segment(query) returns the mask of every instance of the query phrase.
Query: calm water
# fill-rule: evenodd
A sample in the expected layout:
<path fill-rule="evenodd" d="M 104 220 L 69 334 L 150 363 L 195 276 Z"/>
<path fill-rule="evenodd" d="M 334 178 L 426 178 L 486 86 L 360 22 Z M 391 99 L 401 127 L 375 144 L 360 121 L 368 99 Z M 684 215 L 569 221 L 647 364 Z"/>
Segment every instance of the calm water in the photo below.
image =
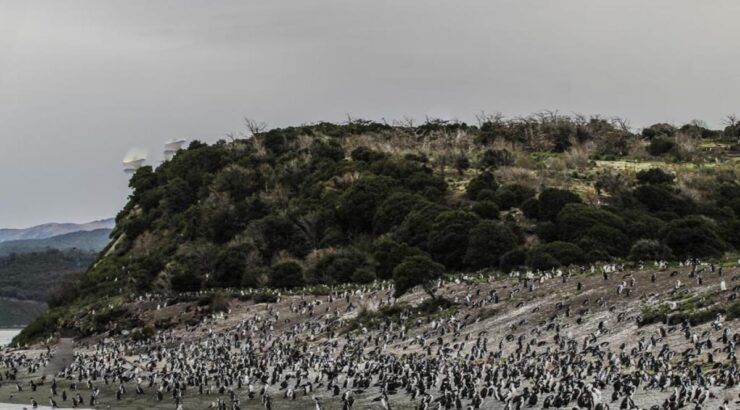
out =
<path fill-rule="evenodd" d="M 2 346 L 6 345 L 11 342 L 14 336 L 18 334 L 21 330 L 22 329 L 0 329 L 0 346 Z M 4 408 L 0 407 L 0 410 Z M 1 407 L 3 405 L 1 404 L 0 404 Z"/>

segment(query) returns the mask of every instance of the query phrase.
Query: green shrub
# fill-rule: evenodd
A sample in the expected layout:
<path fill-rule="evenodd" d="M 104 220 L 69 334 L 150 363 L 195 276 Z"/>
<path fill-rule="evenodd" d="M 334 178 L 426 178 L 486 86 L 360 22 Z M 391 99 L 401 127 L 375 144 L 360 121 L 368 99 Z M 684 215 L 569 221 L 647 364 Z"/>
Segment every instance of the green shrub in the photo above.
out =
<path fill-rule="evenodd" d="M 439 278 L 443 275 L 445 270 L 444 266 L 433 261 L 429 258 L 424 256 L 413 256 L 405 259 L 393 270 L 393 277 L 395 284 L 395 295 L 398 297 L 404 294 L 416 286 L 422 286 L 427 293 L 434 298 L 433 281 Z"/>
<path fill-rule="evenodd" d="M 131 334 L 132 340 L 137 341 L 143 341 L 151 339 L 156 333 L 153 328 L 149 326 L 144 326 L 146 327 L 135 329 Z"/>
<path fill-rule="evenodd" d="M 408 214 L 422 204 L 426 202 L 424 198 L 418 195 L 405 192 L 396 192 L 389 195 L 379 206 L 373 218 L 373 232 L 376 234 L 382 234 L 390 231 L 400 225 Z"/>
<path fill-rule="evenodd" d="M 629 249 L 629 238 L 621 231 L 612 227 L 600 224 L 595 224 L 583 233 L 582 237 L 577 240 L 577 244 L 583 249 L 589 252 L 594 251 L 598 251 L 604 254 L 614 257 L 625 257 Z"/>
<path fill-rule="evenodd" d="M 547 243 L 536 246 L 533 250 L 535 254 L 547 254 L 553 257 L 561 265 L 569 265 L 583 263 L 586 259 L 584 251 L 578 246 L 572 243 L 560 241 L 556 241 L 554 242 Z"/>
<path fill-rule="evenodd" d="M 431 255 L 439 262 L 443 264 L 449 269 L 459 269 L 463 267 L 463 259 L 468 246 L 469 233 L 472 228 L 479 223 L 480 217 L 472 213 L 463 211 L 448 211 L 440 214 L 436 217 L 428 238 L 428 245 Z"/>
<path fill-rule="evenodd" d="M 502 271 L 507 272 L 518 269 L 524 266 L 526 262 L 527 253 L 524 248 L 520 247 L 512 250 L 503 254 L 500 258 L 499 266 Z"/>
<path fill-rule="evenodd" d="M 666 246 L 655 240 L 645 239 L 641 239 L 634 243 L 631 248 L 629 254 L 629 259 L 633 261 L 646 261 L 669 260 L 673 257 L 671 250 Z"/>
<path fill-rule="evenodd" d="M 676 148 L 676 143 L 670 139 L 659 137 L 661 138 L 656 138 L 651 141 L 647 149 L 648 153 L 653 156 L 659 156 L 670 152 Z"/>
<path fill-rule="evenodd" d="M 484 171 L 472 179 L 468 184 L 466 188 L 466 196 L 470 199 L 478 199 L 479 193 L 483 190 L 489 190 L 494 192 L 498 189 L 498 184 L 495 180 L 493 174 L 487 171 Z"/>
<path fill-rule="evenodd" d="M 505 149 L 497 150 L 489 149 L 484 151 L 479 161 L 478 166 L 483 169 L 488 168 L 495 169 L 504 166 L 514 165 L 514 158 L 511 152 Z"/>
<path fill-rule="evenodd" d="M 203 280 L 201 277 L 191 270 L 186 270 L 182 270 L 174 273 L 170 279 L 170 283 L 173 290 L 177 292 L 195 292 L 201 290 L 203 284 Z"/>
<path fill-rule="evenodd" d="M 677 131 L 675 127 L 669 124 L 663 123 L 657 123 L 659 124 L 654 124 L 642 130 L 642 136 L 647 139 L 653 139 L 657 137 L 670 137 L 674 135 Z"/>
<path fill-rule="evenodd" d="M 365 283 L 370 282 L 375 279 L 374 269 L 370 272 L 366 271 L 357 273 L 359 269 L 366 270 L 373 267 L 368 257 L 365 253 L 355 249 L 343 249 L 339 251 L 325 256 L 318 261 L 313 269 L 313 273 L 314 277 L 320 278 L 321 283 L 334 284 L 351 283 L 354 279 L 364 279 Z"/>
<path fill-rule="evenodd" d="M 275 265 L 271 268 L 271 271 L 269 281 L 270 286 L 274 288 L 283 288 L 290 289 L 303 286 L 305 283 L 303 276 L 303 269 L 297 262 L 282 262 Z"/>
<path fill-rule="evenodd" d="M 521 209 L 523 213 L 527 218 L 534 219 L 539 219 L 541 214 L 541 205 L 540 201 L 536 198 L 530 198 L 525 201 L 521 204 Z"/>
<path fill-rule="evenodd" d="M 482 201 L 472 204 L 471 211 L 480 217 L 484 219 L 498 219 L 499 215 L 499 209 L 495 202 L 489 201 Z"/>
<path fill-rule="evenodd" d="M 552 222 L 548 221 L 543 221 L 536 224 L 535 232 L 540 240 L 544 242 L 552 242 L 558 240 L 559 235 L 558 232 L 558 228 L 556 224 Z"/>
<path fill-rule="evenodd" d="M 650 168 L 650 169 L 639 171 L 636 176 L 636 178 L 639 184 L 671 184 L 674 182 L 675 176 L 659 168 Z"/>
<path fill-rule="evenodd" d="M 517 239 L 507 226 L 501 223 L 488 220 L 484 220 L 471 229 L 469 235 L 468 246 L 464 258 L 464 263 L 468 268 L 479 269 L 491 267 L 498 267 L 499 263 L 499 258 L 504 254 L 512 250 L 516 245 Z"/>
<path fill-rule="evenodd" d="M 393 269 L 406 258 L 412 256 L 421 256 L 425 254 L 418 248 L 412 247 L 405 243 L 399 243 L 387 237 L 381 237 L 373 243 L 373 257 L 377 263 L 376 272 L 378 278 L 386 280 L 392 278 Z"/>
<path fill-rule="evenodd" d="M 390 178 L 379 176 L 367 176 L 362 178 L 353 184 L 341 195 L 337 209 L 338 215 L 347 225 L 350 229 L 367 232 L 372 231 L 372 221 L 379 206 L 385 199 L 393 183 Z"/>
<path fill-rule="evenodd" d="M 540 205 L 538 218 L 547 220 L 554 221 L 560 212 L 567 204 L 576 203 L 581 203 L 581 200 L 579 196 L 569 191 L 553 188 L 547 188 L 541 192 L 538 198 Z"/>
<path fill-rule="evenodd" d="M 690 257 L 721 257 L 727 248 L 724 242 L 717 233 L 716 229 L 710 221 L 705 218 L 698 216 L 690 216 L 672 221 L 665 226 L 661 232 L 661 236 L 663 241 L 673 252 L 676 257 L 683 259 Z"/>
<path fill-rule="evenodd" d="M 548 253 L 542 250 L 537 248 L 532 248 L 527 254 L 526 263 L 531 269 L 536 270 L 548 270 L 560 266 L 561 264 L 557 259 Z"/>
<path fill-rule="evenodd" d="M 12 345 L 18 347 L 31 343 L 50 336 L 58 329 L 60 319 L 62 318 L 65 313 L 63 306 L 58 308 L 48 309 L 44 313 L 29 324 L 17 335 L 13 338 Z"/>
<path fill-rule="evenodd" d="M 506 210 L 519 207 L 526 201 L 535 196 L 535 191 L 532 189 L 522 185 L 516 184 L 509 184 L 501 187 L 496 191 L 495 198 L 494 200 L 501 209 Z"/>
<path fill-rule="evenodd" d="M 396 231 L 395 235 L 400 242 L 404 242 L 412 246 L 418 247 L 423 250 L 428 250 L 428 238 L 433 226 L 435 220 L 438 215 L 446 211 L 446 208 L 440 205 L 432 203 L 427 203 L 419 206 L 408 214 Z"/>

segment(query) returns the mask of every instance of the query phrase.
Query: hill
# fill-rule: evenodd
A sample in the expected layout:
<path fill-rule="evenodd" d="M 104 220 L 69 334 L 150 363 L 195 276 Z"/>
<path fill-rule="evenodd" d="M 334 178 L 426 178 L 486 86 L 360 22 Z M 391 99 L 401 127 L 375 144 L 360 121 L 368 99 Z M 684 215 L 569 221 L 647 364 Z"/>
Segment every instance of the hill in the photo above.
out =
<path fill-rule="evenodd" d="M 20 300 L 0 297 L 0 328 L 15 328 L 26 325 L 38 317 L 46 308 L 46 303 L 30 300 Z"/>
<path fill-rule="evenodd" d="M 527 269 L 544 271 L 563 266 L 616 261 L 718 259 L 740 247 L 740 192 L 737 151 L 740 125 L 734 123 L 721 130 L 710 130 L 695 122 L 678 127 L 659 123 L 637 133 L 615 120 L 544 114 L 521 119 L 482 118 L 478 125 L 433 120 L 417 126 L 354 121 L 344 125 L 324 123 L 259 132 L 251 137 L 208 145 L 195 141 L 157 168 L 141 167 L 130 179 L 132 191 L 128 205 L 118 214 L 110 245 L 88 271 L 60 285 L 50 310 L 23 334 L 21 339 L 32 340 L 35 331 L 63 326 L 87 334 L 92 313 L 108 309 L 129 295 L 152 293 L 172 294 L 218 288 L 289 288 L 362 284 L 393 279 L 399 295 L 417 285 L 427 286 L 446 272 L 507 272 Z"/>
<path fill-rule="evenodd" d="M 0 242 L 18 240 L 43 239 L 79 231 L 90 231 L 100 229 L 111 229 L 114 225 L 114 220 L 111 218 L 82 224 L 68 223 L 49 223 L 23 229 L 0 229 Z"/>
<path fill-rule="evenodd" d="M 74 362 L 73 352 L 85 358 L 67 372 L 107 368 L 110 373 L 130 371 L 132 359 L 146 356 L 149 364 L 136 371 L 143 381 L 173 370 L 185 380 L 196 380 L 176 398 L 185 408 L 200 409 L 236 397 L 241 408 L 257 408 L 264 385 L 273 410 L 316 409 L 314 396 L 324 408 L 341 409 L 350 395 L 357 409 L 381 409 L 379 398 L 385 396 L 394 409 L 411 410 L 431 401 L 433 407 L 497 409 L 509 407 L 558 409 L 615 408 L 671 408 L 672 403 L 699 396 L 704 409 L 719 409 L 725 399 L 735 405 L 739 392 L 734 351 L 739 328 L 740 302 L 736 300 L 737 267 L 726 266 L 724 272 L 716 266 L 648 266 L 644 269 L 625 270 L 613 265 L 516 276 L 469 274 L 454 275 L 435 284 L 435 300 L 416 289 L 395 300 L 389 283 L 307 289 L 296 293 L 268 290 L 211 291 L 201 294 L 127 296 L 112 309 L 99 310 L 86 324 L 92 337 L 81 337 L 72 349 L 72 341 L 62 339 L 51 355 L 37 359 L 46 349 L 11 351 L 5 356 L 42 363 L 41 370 L 31 374 L 20 368 L 16 379 L 23 387 Z M 172 393 L 155 400 L 158 384 L 138 383 L 134 376 L 109 384 L 100 377 L 93 381 L 100 392 L 95 406 L 122 409 L 168 409 L 176 404 Z M 27 403 L 39 394 L 30 388 L 18 393 L 14 383 L 3 383 L 0 394 L 16 403 Z M 225 386 L 214 369 L 232 370 L 250 380 Z M 57 377 L 59 390 L 81 384 L 76 377 Z M 151 354 L 175 345 L 178 355 Z M 0 372 L 14 368 L 11 359 L 0 363 Z M 205 366 L 177 366 L 180 362 L 209 364 Z M 590 386 L 585 394 L 572 394 L 585 386 Z M 695 408 L 694 403 L 673 408 Z M 129 393 L 120 395 L 122 384 Z"/>
<path fill-rule="evenodd" d="M 109 240 L 109 236 L 112 230 L 107 228 L 102 228 L 89 231 L 78 231 L 42 239 L 29 239 L 0 242 L 0 256 L 6 256 L 14 253 L 18 254 L 34 252 L 40 252 L 49 249 L 65 250 L 70 249 L 77 249 L 85 251 L 99 252 L 106 246 Z"/>
<path fill-rule="evenodd" d="M 46 302 L 50 286 L 68 274 L 85 271 L 96 258 L 97 253 L 75 249 L 69 250 L 48 249 L 43 251 L 20 254 L 16 254 L 0 257 L 0 298 Z M 0 306 L 4 305 L 0 300 Z"/>

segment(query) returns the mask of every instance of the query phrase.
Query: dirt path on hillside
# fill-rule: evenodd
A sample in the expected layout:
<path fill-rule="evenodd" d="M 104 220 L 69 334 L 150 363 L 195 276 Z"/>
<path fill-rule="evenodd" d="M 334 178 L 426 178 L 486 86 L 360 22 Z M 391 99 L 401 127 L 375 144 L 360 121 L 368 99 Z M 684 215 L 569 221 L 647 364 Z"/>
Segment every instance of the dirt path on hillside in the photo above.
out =
<path fill-rule="evenodd" d="M 53 377 L 60 371 L 66 368 L 73 361 L 74 349 L 74 340 L 71 338 L 61 338 L 54 349 L 54 353 L 48 364 L 44 370 L 44 374 L 48 377 Z"/>

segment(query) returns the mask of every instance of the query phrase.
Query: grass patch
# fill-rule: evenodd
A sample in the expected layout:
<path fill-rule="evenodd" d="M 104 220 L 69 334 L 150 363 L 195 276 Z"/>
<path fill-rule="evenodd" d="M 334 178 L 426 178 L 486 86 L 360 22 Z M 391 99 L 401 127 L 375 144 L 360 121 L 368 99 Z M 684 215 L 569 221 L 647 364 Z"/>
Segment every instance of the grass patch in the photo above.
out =
<path fill-rule="evenodd" d="M 377 328 L 387 322 L 402 323 L 408 323 L 413 321 L 420 317 L 432 318 L 439 317 L 448 317 L 456 312 L 459 305 L 441 297 L 433 299 L 427 299 L 416 307 L 412 306 L 407 303 L 397 303 L 393 305 L 383 307 L 375 311 L 370 311 L 366 309 L 361 310 L 356 318 L 348 322 L 343 329 L 344 333 L 365 328 Z"/>
<path fill-rule="evenodd" d="M 696 296 L 679 303 L 675 310 L 671 310 L 668 304 L 664 303 L 657 306 L 644 309 L 637 325 L 644 326 L 659 322 L 669 325 L 675 325 L 683 323 L 687 321 L 690 325 L 695 326 L 709 322 L 717 318 L 717 315 L 723 315 L 727 321 L 740 318 L 740 301 L 732 303 L 715 304 L 712 298 Z"/>

